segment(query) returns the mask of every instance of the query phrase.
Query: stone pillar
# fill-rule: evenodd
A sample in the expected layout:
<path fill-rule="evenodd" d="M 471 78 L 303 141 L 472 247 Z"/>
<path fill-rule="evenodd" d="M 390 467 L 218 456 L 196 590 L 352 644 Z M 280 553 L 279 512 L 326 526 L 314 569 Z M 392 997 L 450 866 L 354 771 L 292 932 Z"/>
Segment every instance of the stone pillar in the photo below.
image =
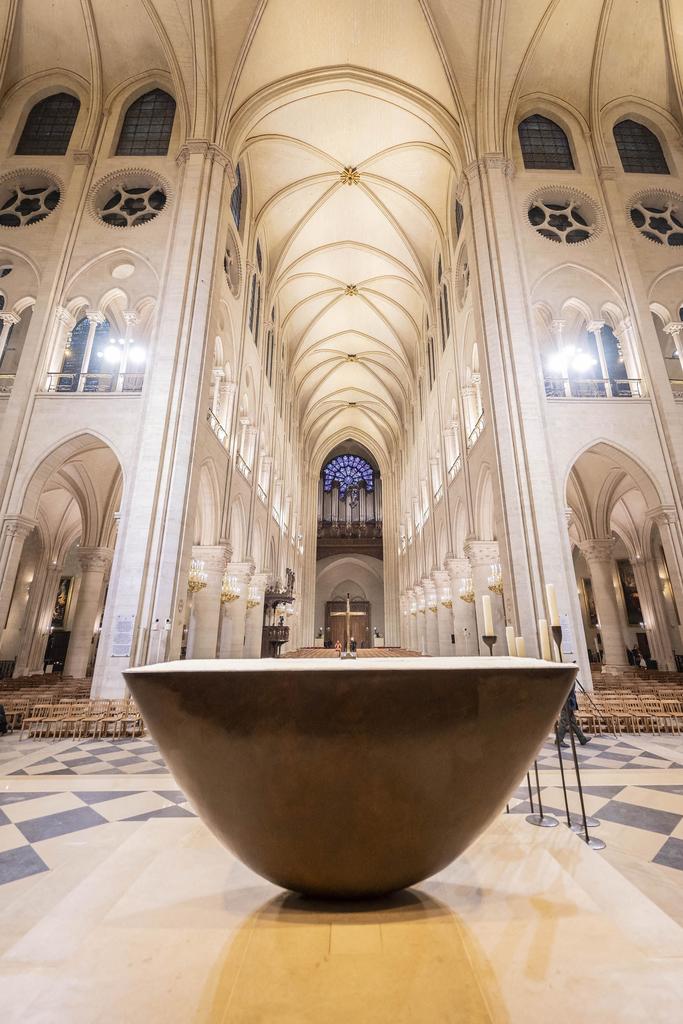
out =
<path fill-rule="evenodd" d="M 264 615 L 264 596 L 267 582 L 269 577 L 268 573 L 256 573 L 251 576 L 248 589 L 248 600 L 258 600 L 257 604 L 247 609 L 246 616 L 246 627 L 244 656 L 248 658 L 260 658 L 261 652 Z"/>
<path fill-rule="evenodd" d="M 453 630 L 455 637 L 455 655 L 460 656 L 477 655 L 479 647 L 475 608 L 474 604 L 463 601 L 459 596 L 462 580 L 471 577 L 472 573 L 471 566 L 467 558 L 448 558 L 445 563 L 451 582 L 453 625 Z"/>
<path fill-rule="evenodd" d="M 8 311 L 0 312 L 0 323 L 2 326 L 0 330 L 0 364 L 3 358 L 11 330 L 15 325 L 19 323 L 20 319 L 18 315 Z"/>
<path fill-rule="evenodd" d="M 499 547 L 497 541 L 486 541 L 471 539 L 465 542 L 465 551 L 471 565 L 475 599 L 475 614 L 477 622 L 477 641 L 481 655 L 488 655 L 488 650 L 480 639 L 483 632 L 483 612 L 481 600 L 485 594 L 491 597 L 495 634 L 498 639 L 493 651 L 495 655 L 507 654 L 505 639 L 505 617 L 502 597 L 489 591 L 488 584 L 492 564 L 499 562 Z"/>
<path fill-rule="evenodd" d="M 221 617 L 220 644 L 220 658 L 245 658 L 245 648 L 244 644 L 247 608 L 248 586 L 253 566 L 248 563 L 230 563 L 226 569 L 227 574 L 235 577 L 240 593 L 238 599 L 222 605 L 223 612 Z"/>
<path fill-rule="evenodd" d="M 433 657 L 438 657 L 440 653 L 439 645 L 438 622 L 438 602 L 435 585 L 431 578 L 427 577 L 422 580 L 425 597 L 425 653 Z"/>
<path fill-rule="evenodd" d="M 203 562 L 207 578 L 207 586 L 192 595 L 192 609 L 188 641 L 188 658 L 217 658 L 218 636 L 221 613 L 220 599 L 222 579 L 231 555 L 231 546 L 227 543 L 216 545 L 195 545 L 192 550 L 192 558 Z"/>
<path fill-rule="evenodd" d="M 90 658 L 95 627 L 102 610 L 101 602 L 105 576 L 109 569 L 113 555 L 113 550 L 105 547 L 82 547 L 77 550 L 77 557 L 81 571 L 80 583 L 77 602 L 63 675 L 80 679 L 85 678 Z"/>
<path fill-rule="evenodd" d="M 416 649 L 419 653 L 424 655 L 426 652 L 426 607 L 424 589 L 420 586 L 416 586 L 415 591 L 417 615 L 416 618 L 416 636 L 417 642 Z"/>
<path fill-rule="evenodd" d="M 683 323 L 674 321 L 667 324 L 662 330 L 671 337 L 676 350 L 676 354 L 679 360 L 681 367 L 682 372 L 683 370 L 683 345 L 681 342 L 681 335 L 683 332 Z"/>
<path fill-rule="evenodd" d="M 0 535 L 0 635 L 5 629 L 24 544 L 26 539 L 32 531 L 36 523 L 27 517 L 20 515 L 9 515 L 4 518 Z"/>
<path fill-rule="evenodd" d="M 622 631 L 621 617 L 614 585 L 614 565 L 613 552 L 614 542 L 611 537 L 584 540 L 578 544 L 585 558 L 590 570 L 604 653 L 604 669 L 625 667 L 629 665 L 626 653 L 626 645 Z"/>
<path fill-rule="evenodd" d="M 37 573 L 31 586 L 31 594 L 28 612 L 24 623 L 22 640 L 15 668 L 14 675 L 18 677 L 42 672 L 46 650 L 60 577 L 63 573 L 63 565 L 50 564 L 45 566 L 42 572 Z"/>
<path fill-rule="evenodd" d="M 418 651 L 417 616 L 417 602 L 414 590 L 410 589 L 406 592 L 407 598 L 408 620 L 408 633 L 409 649 L 414 652 Z"/>
<path fill-rule="evenodd" d="M 669 630 L 661 599 L 661 592 L 652 582 L 659 583 L 656 564 L 653 559 L 643 560 L 638 558 L 632 564 L 642 610 L 644 625 L 652 657 L 657 661 L 659 670 L 672 670 L 676 667 L 672 655 Z"/>
<path fill-rule="evenodd" d="M 435 585 L 436 591 L 437 606 L 438 652 L 441 657 L 455 655 L 455 646 L 451 641 L 451 634 L 453 633 L 452 592 L 449 573 L 443 570 L 434 570 L 431 575 Z"/>

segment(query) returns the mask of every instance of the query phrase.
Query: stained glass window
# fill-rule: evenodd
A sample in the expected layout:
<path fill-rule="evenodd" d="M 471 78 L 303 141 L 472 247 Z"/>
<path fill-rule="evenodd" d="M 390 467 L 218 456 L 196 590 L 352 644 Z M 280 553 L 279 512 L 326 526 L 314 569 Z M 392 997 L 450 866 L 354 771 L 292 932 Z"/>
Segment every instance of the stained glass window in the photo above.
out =
<path fill-rule="evenodd" d="M 66 154 L 80 108 L 80 102 L 77 97 L 61 92 L 45 98 L 34 105 L 28 115 L 15 153 L 19 155 L 62 155 Z"/>
<path fill-rule="evenodd" d="M 539 114 L 534 114 L 519 123 L 518 132 L 525 169 L 561 169 L 574 170 L 574 164 L 568 139 L 562 128 L 551 120 Z"/>
<path fill-rule="evenodd" d="M 117 147 L 117 155 L 167 155 L 169 147 L 176 107 L 175 100 L 163 90 L 155 89 L 140 97 L 131 104 L 126 112 Z"/>
<path fill-rule="evenodd" d="M 366 491 L 371 492 L 374 486 L 374 477 L 372 468 L 365 460 L 358 456 L 349 454 L 333 457 L 323 470 L 323 486 L 325 491 L 330 492 L 335 482 L 339 484 L 339 492 L 340 498 L 344 498 L 348 489 L 364 484 Z"/>
<path fill-rule="evenodd" d="M 232 192 L 230 202 L 233 218 L 238 229 L 240 227 L 242 203 L 242 182 L 240 166 L 238 164 L 235 170 L 236 180 L 236 185 Z"/>
<path fill-rule="evenodd" d="M 618 149 L 624 171 L 634 173 L 669 174 L 669 169 L 659 140 L 655 134 L 644 125 L 629 119 L 625 119 L 615 125 L 613 129 L 614 138 Z"/>
<path fill-rule="evenodd" d="M 459 239 L 462 230 L 464 219 L 464 208 L 460 201 L 456 200 L 455 207 L 456 235 Z"/>

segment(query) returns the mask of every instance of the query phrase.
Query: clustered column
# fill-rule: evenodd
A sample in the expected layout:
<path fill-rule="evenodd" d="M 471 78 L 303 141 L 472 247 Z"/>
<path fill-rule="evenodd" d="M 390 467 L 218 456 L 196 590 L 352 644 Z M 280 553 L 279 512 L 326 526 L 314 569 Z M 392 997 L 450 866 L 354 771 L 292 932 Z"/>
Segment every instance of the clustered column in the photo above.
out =
<path fill-rule="evenodd" d="M 604 668 L 627 666 L 626 646 L 621 627 L 621 616 L 614 585 L 614 563 L 613 554 L 614 542 L 611 537 L 584 540 L 579 545 L 590 570 L 594 596 L 604 651 Z"/>
<path fill-rule="evenodd" d="M 196 592 L 192 598 L 192 611 L 188 641 L 188 658 L 216 658 L 221 611 L 220 599 L 222 579 L 231 555 L 231 549 L 229 544 L 218 545 L 198 545 L 193 547 L 192 557 L 202 562 L 206 576 L 206 587 Z"/>
<path fill-rule="evenodd" d="M 428 577 L 422 580 L 425 597 L 425 653 L 434 657 L 438 657 L 440 652 L 437 615 L 438 617 L 438 603 L 435 585 L 432 579 Z"/>
<path fill-rule="evenodd" d="M 470 578 L 472 573 L 470 563 L 467 558 L 451 558 L 446 560 L 446 568 L 451 580 L 453 627 L 455 638 L 455 654 L 459 656 L 475 655 L 478 650 L 478 639 L 474 604 L 463 601 L 459 596 L 462 580 Z"/>
<path fill-rule="evenodd" d="M 223 614 L 221 620 L 220 645 L 220 654 L 222 658 L 236 659 L 245 657 L 245 650 L 244 639 L 245 635 L 249 579 L 253 567 L 246 563 L 230 563 L 227 567 L 227 573 L 234 578 L 239 589 L 238 598 L 223 605 Z"/>
<path fill-rule="evenodd" d="M 438 652 L 440 656 L 449 656 L 455 654 L 455 648 L 451 640 L 451 635 L 453 631 L 452 592 L 449 573 L 443 570 L 433 570 L 432 575 L 436 590 L 437 612 Z"/>
<path fill-rule="evenodd" d="M 473 585 L 475 596 L 475 613 L 477 621 L 477 641 L 480 646 L 480 654 L 488 654 L 488 650 L 482 643 L 480 638 L 483 633 L 483 616 L 481 604 L 481 598 L 485 595 L 491 596 L 495 635 L 498 639 L 493 653 L 508 653 L 505 644 L 505 620 L 502 598 L 490 592 L 488 588 L 488 583 L 492 564 L 497 563 L 499 559 L 499 547 L 497 541 L 486 541 L 471 539 L 465 545 L 465 551 L 471 565 Z"/>
<path fill-rule="evenodd" d="M 246 616 L 246 623 L 244 656 L 248 658 L 259 658 L 261 653 L 264 616 L 264 599 L 266 586 L 269 576 L 265 573 L 256 573 L 251 576 L 248 589 L 248 606 Z"/>
<path fill-rule="evenodd" d="M 77 601 L 63 675 L 79 679 L 85 678 L 90 658 L 93 638 L 98 617 L 101 613 L 101 606 L 105 577 L 111 565 L 114 550 L 104 547 L 82 547 L 77 550 L 77 557 L 81 571 L 80 583 Z"/>

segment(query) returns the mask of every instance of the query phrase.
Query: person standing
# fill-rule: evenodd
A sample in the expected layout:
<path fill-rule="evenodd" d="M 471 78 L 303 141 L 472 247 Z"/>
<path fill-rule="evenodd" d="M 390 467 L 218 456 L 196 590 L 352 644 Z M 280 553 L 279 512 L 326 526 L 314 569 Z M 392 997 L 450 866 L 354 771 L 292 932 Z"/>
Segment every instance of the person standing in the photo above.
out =
<path fill-rule="evenodd" d="M 576 718 L 575 712 L 578 708 L 578 704 L 574 684 L 565 704 L 562 709 L 558 724 L 558 741 L 561 747 L 567 747 L 567 743 L 563 741 L 570 727 L 582 746 L 590 742 L 590 737 L 585 736 Z"/>

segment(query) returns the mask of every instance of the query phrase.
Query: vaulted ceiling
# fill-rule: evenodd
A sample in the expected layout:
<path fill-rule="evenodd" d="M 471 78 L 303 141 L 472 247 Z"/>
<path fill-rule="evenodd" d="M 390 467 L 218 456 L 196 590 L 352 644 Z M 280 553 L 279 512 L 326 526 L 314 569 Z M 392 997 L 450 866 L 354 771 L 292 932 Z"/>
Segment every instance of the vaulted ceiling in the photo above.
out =
<path fill-rule="evenodd" d="M 309 451 L 346 433 L 393 451 L 414 395 L 417 362 L 427 316 L 433 319 L 433 265 L 445 247 L 454 184 L 465 165 L 482 152 L 509 152 L 516 111 L 532 96 L 555 96 L 591 130 L 599 157 L 605 158 L 602 117 L 611 104 L 632 95 L 680 120 L 683 103 L 683 5 L 677 0 L 369 0 L 116 0 L 0 0 L 0 75 L 3 97 L 29 79 L 38 82 L 59 67 L 80 81 L 92 97 L 90 121 L 93 140 L 104 108 L 119 89 L 154 75 L 165 76 L 173 88 L 189 136 L 214 139 L 244 164 L 268 272 L 268 309 L 276 301 L 300 407 L 301 423 Z M 349 185 L 341 177 L 346 167 L 359 172 Z"/>

